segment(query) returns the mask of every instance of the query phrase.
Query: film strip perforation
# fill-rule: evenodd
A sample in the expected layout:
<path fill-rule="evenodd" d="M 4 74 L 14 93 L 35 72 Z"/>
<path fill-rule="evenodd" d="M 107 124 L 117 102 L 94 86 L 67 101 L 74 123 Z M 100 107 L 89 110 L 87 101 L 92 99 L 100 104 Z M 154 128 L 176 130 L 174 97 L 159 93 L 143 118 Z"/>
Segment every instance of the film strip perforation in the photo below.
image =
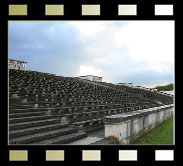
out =
<path fill-rule="evenodd" d="M 68 7 L 65 3 L 53 4 L 48 3 L 40 6 L 41 8 L 39 12 L 40 13 L 45 16 L 67 16 L 68 13 L 63 11 L 67 10 L 65 11 L 69 10 L 69 5 Z M 140 8 L 140 5 L 133 3 L 134 4 L 124 3 L 120 3 L 114 8 L 118 11 L 115 12 L 118 17 L 126 16 L 126 17 L 130 16 L 134 16 L 138 17 L 139 11 L 140 13 L 142 9 L 142 14 L 143 12 L 143 8 Z M 105 10 L 105 6 L 102 6 L 104 5 L 99 3 L 93 4 L 88 4 L 84 3 L 80 5 L 80 12 L 76 13 L 77 14 L 81 13 L 80 14 L 80 16 L 86 17 L 87 16 L 99 16 L 99 17 L 103 15 L 102 11 Z M 153 16 L 173 16 L 174 14 L 174 8 L 173 4 L 155 4 L 152 6 L 148 6 L 151 7 L 151 14 L 153 8 Z M 31 7 L 32 6 L 25 3 L 23 4 L 9 4 L 9 16 L 29 16 L 29 11 Z M 115 16 L 113 13 L 112 16 Z M 77 11 L 79 11 L 78 9 L 77 7 Z"/>
<path fill-rule="evenodd" d="M 133 161 L 135 162 L 140 161 L 144 158 L 138 149 L 137 151 L 134 147 L 134 149 L 126 149 L 116 150 L 114 151 L 116 155 L 114 156 L 113 157 L 114 162 L 122 162 Z M 42 159 L 46 162 L 53 162 L 57 161 L 62 162 L 67 162 L 68 159 L 71 160 L 73 156 L 70 156 L 68 151 L 66 150 L 52 150 L 48 150 L 39 151 L 45 154 L 39 154 L 43 156 Z M 80 158 L 81 161 L 85 162 L 98 161 L 98 162 L 102 161 L 107 158 L 105 157 L 108 155 L 106 151 L 102 150 L 98 149 L 94 149 L 90 150 L 89 149 L 85 150 L 80 150 L 79 154 Z M 30 154 L 32 153 L 31 150 L 9 150 L 9 161 L 14 162 L 28 162 L 31 158 Z M 150 155 L 150 158 L 147 158 L 147 160 L 151 159 L 156 162 L 159 161 L 174 161 L 174 150 L 167 149 L 165 150 L 153 150 L 153 156 Z M 109 150 L 108 153 L 110 153 Z"/>

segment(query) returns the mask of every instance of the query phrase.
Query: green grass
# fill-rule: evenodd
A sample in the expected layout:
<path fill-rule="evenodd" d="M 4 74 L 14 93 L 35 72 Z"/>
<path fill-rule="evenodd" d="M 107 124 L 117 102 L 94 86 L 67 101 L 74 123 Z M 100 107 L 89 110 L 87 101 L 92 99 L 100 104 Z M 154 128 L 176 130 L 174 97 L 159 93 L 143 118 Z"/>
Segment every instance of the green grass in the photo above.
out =
<path fill-rule="evenodd" d="M 170 118 L 152 130 L 145 134 L 144 135 L 144 136 L 140 138 L 136 141 L 135 140 L 134 144 L 148 144 L 146 145 L 151 144 L 173 144 L 173 117 Z"/>

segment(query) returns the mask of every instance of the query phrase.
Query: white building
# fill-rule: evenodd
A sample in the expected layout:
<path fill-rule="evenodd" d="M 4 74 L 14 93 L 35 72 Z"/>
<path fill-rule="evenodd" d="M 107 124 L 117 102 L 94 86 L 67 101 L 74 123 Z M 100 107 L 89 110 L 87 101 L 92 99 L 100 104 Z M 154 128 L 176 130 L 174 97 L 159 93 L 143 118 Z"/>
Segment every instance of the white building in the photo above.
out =
<path fill-rule="evenodd" d="M 22 70 L 27 70 L 26 63 L 27 65 L 27 62 L 15 60 L 9 59 L 9 69 Z"/>
<path fill-rule="evenodd" d="M 165 91 L 163 92 L 171 95 L 174 95 L 174 90 L 170 91 Z"/>
<path fill-rule="evenodd" d="M 102 82 L 102 77 L 90 75 L 85 75 L 87 76 L 79 76 L 78 78 L 84 79 L 97 82 Z"/>
<path fill-rule="evenodd" d="M 150 88 L 139 86 L 134 86 L 134 88 L 143 89 L 144 90 L 151 91 L 155 92 L 155 90 Z"/>
<path fill-rule="evenodd" d="M 160 92 L 157 91 L 157 89 L 144 87 L 140 86 L 134 86 L 134 88 L 141 89 L 148 91 L 160 93 Z"/>
<path fill-rule="evenodd" d="M 118 83 L 115 85 L 121 85 L 131 87 L 133 87 L 133 83 Z"/>

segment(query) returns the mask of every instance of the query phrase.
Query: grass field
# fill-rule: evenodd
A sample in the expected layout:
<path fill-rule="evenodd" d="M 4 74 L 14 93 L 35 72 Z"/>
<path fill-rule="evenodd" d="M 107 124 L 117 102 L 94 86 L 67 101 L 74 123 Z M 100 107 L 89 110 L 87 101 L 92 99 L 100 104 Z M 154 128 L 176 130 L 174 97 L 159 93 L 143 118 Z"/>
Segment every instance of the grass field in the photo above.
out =
<path fill-rule="evenodd" d="M 152 130 L 147 133 L 142 137 L 135 142 L 133 143 L 136 144 L 173 144 L 173 117 L 170 118 Z"/>

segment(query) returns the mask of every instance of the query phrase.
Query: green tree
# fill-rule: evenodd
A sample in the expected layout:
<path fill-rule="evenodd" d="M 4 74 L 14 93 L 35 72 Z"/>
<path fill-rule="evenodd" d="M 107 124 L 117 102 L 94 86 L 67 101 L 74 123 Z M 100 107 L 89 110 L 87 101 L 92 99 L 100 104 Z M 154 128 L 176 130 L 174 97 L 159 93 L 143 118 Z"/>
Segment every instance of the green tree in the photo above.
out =
<path fill-rule="evenodd" d="M 160 86 L 156 86 L 155 89 L 157 89 L 159 91 L 169 91 L 173 90 L 173 84 L 171 83 L 166 85 Z"/>

